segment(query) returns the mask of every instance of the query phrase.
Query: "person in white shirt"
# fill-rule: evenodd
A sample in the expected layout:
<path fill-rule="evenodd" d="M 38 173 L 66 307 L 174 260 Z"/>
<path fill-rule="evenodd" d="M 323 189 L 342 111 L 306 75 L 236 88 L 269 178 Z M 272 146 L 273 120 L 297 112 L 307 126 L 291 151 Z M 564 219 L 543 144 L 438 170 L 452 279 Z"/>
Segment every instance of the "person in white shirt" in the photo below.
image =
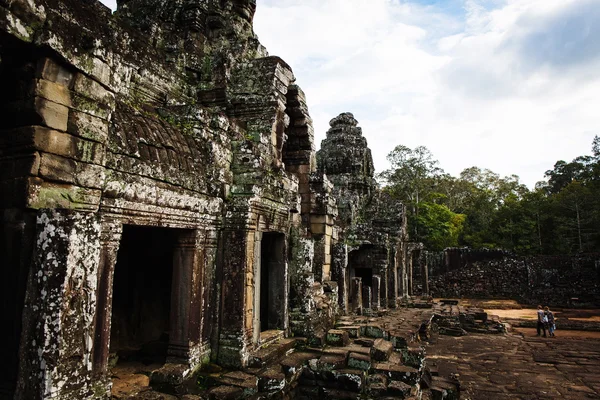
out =
<path fill-rule="evenodd" d="M 546 329 L 546 324 L 544 324 L 544 317 L 545 319 L 544 311 L 542 305 L 538 305 L 537 314 L 537 336 L 541 336 L 541 332 L 543 329 L 543 336 L 547 338 Z"/>

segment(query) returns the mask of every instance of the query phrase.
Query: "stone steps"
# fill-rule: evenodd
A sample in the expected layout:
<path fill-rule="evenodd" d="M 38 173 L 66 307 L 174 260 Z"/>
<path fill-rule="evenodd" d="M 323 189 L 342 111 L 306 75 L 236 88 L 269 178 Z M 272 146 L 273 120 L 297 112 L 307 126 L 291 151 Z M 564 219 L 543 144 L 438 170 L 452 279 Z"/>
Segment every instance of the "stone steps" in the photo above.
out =
<path fill-rule="evenodd" d="M 290 338 L 286 339 L 282 339 L 258 350 L 250 355 L 248 364 L 250 368 L 262 368 L 286 355 L 286 353 L 294 348 L 298 340 L 294 338 Z"/>
<path fill-rule="evenodd" d="M 405 318 L 396 318 L 383 321 L 362 316 L 341 318 L 333 329 L 322 332 L 317 341 L 304 341 L 302 348 L 292 351 L 294 339 L 281 340 L 257 351 L 251 356 L 251 367 L 246 372 L 253 374 L 252 388 L 243 389 L 245 394 L 257 391 L 253 397 L 268 398 L 281 394 L 298 399 L 350 399 L 369 398 L 410 399 L 421 394 L 419 387 L 429 390 L 434 386 L 432 375 L 424 365 L 424 353 L 419 343 L 419 328 L 423 323 L 419 314 Z M 248 377 L 241 375 L 226 378 L 237 378 L 239 382 L 233 381 L 224 382 L 240 388 Z M 447 382 L 440 381 L 435 388 L 444 389 Z"/>
<path fill-rule="evenodd" d="M 327 340 L 335 346 L 326 347 L 319 352 L 312 352 L 301 359 L 308 364 L 303 368 L 296 393 L 299 398 L 319 398 L 356 399 L 365 395 L 375 398 L 388 398 L 405 399 L 418 394 L 417 385 L 420 382 L 424 355 L 421 348 L 413 345 L 396 349 L 394 344 L 397 340 L 401 344 L 407 343 L 407 339 L 400 340 L 400 333 L 396 331 L 395 342 L 388 340 L 380 336 L 389 336 L 383 327 L 375 324 L 367 325 L 346 325 L 337 324 L 336 329 L 327 332 L 327 338 L 335 336 L 337 338 Z M 362 337 L 350 338 L 345 346 L 341 346 L 343 333 L 347 333 L 355 327 L 359 327 L 357 333 L 367 334 L 371 337 Z M 404 353 L 411 364 L 418 364 L 418 368 L 404 364 Z M 317 359 L 307 359 L 320 355 Z"/>

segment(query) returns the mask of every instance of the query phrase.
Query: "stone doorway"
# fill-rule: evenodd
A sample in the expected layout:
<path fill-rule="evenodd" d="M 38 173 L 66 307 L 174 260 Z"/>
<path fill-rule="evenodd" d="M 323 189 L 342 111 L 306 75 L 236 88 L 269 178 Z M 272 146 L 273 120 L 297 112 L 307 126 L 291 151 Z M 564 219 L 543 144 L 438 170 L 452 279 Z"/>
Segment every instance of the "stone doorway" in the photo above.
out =
<path fill-rule="evenodd" d="M 178 230 L 161 228 L 132 226 L 124 226 L 114 272 L 110 344 L 111 364 L 123 365 L 125 363 L 140 362 L 146 365 L 155 364 L 163 365 L 166 361 L 169 342 L 172 289 L 175 247 L 177 242 Z"/>
<path fill-rule="evenodd" d="M 262 234 L 260 250 L 260 264 L 258 270 L 259 275 L 256 280 L 258 284 L 256 290 L 258 305 L 254 311 L 257 312 L 256 321 L 259 332 L 273 331 L 274 330 L 280 331 L 285 329 L 286 325 L 285 317 L 287 284 L 286 277 L 286 258 L 285 235 L 281 233 L 270 232 Z"/>
<path fill-rule="evenodd" d="M 372 287 L 373 281 L 373 270 L 370 268 L 355 268 L 354 271 L 354 276 L 357 277 L 362 278 L 362 283 L 363 287 L 365 286 Z"/>
<path fill-rule="evenodd" d="M 19 350 L 22 331 L 23 311 L 27 286 L 28 273 L 30 266 L 35 230 L 35 218 L 31 215 L 22 216 L 11 212 L 6 212 L 0 216 L 0 265 L 2 265 L 2 278 L 0 282 L 0 308 L 3 318 L 0 352 L 0 399 L 12 399 L 16 386 L 20 359 Z"/>

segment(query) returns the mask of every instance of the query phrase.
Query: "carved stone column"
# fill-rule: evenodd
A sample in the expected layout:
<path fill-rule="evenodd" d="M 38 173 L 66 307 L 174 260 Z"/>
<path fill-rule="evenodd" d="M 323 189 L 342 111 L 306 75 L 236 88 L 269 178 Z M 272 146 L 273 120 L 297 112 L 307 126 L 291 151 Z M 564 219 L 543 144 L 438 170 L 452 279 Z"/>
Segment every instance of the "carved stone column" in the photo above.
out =
<path fill-rule="evenodd" d="M 340 243 L 336 243 L 332 248 L 332 279 L 338 283 L 338 303 L 343 313 L 349 313 L 349 306 L 348 302 L 349 298 L 349 283 L 347 274 L 348 256 L 347 245 Z"/>
<path fill-rule="evenodd" d="M 96 304 L 95 329 L 93 359 L 93 369 L 95 377 L 101 381 L 108 379 L 107 376 L 107 369 L 110 345 L 111 323 L 114 269 L 117 261 L 117 257 L 123 230 L 121 222 L 111 220 L 106 220 L 101 223 L 100 250 L 100 258 L 98 270 L 98 284 L 96 294 Z"/>
<path fill-rule="evenodd" d="M 407 290 L 407 297 L 409 297 L 413 295 L 413 280 L 414 258 L 414 251 L 410 250 L 408 258 L 407 256 L 407 283 L 408 281 Z"/>
<path fill-rule="evenodd" d="M 171 294 L 170 331 L 167 362 L 181 362 L 195 367 L 199 362 L 195 346 L 201 342 L 201 325 L 202 305 L 203 257 L 204 253 L 201 244 L 201 231 L 189 230 L 178 233 L 173 256 L 173 277 Z"/>
<path fill-rule="evenodd" d="M 361 315 L 363 307 L 362 290 L 362 278 L 358 277 L 354 277 L 356 278 L 352 278 L 351 290 L 352 300 L 352 309 L 356 314 Z"/>
<path fill-rule="evenodd" d="M 422 287 L 422 293 L 425 297 L 429 295 L 429 283 L 428 270 L 427 259 L 426 257 L 422 255 L 420 262 L 421 271 Z"/>
<path fill-rule="evenodd" d="M 372 307 L 372 288 L 369 286 L 363 285 L 362 288 L 362 301 L 363 309 L 369 309 L 369 311 Z"/>
<path fill-rule="evenodd" d="M 373 275 L 372 280 L 372 304 L 371 308 L 375 310 L 379 309 L 381 302 L 381 280 L 382 282 L 381 276 L 375 275 Z"/>

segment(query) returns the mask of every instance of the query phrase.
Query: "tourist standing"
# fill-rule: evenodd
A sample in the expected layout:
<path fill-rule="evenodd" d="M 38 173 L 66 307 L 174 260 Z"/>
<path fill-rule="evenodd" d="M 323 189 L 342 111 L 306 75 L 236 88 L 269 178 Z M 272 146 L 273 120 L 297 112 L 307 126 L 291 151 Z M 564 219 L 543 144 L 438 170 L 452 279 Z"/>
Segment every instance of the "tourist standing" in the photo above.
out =
<path fill-rule="evenodd" d="M 555 321 L 554 314 L 550 311 L 548 306 L 545 307 L 544 315 L 547 320 L 548 329 L 548 333 L 550 337 L 555 337 L 554 333 L 555 329 Z"/>
<path fill-rule="evenodd" d="M 537 314 L 537 336 L 541 336 L 541 332 L 543 329 L 543 336 L 546 337 L 546 327 L 544 323 L 544 316 L 545 318 L 544 311 L 542 305 L 538 305 Z"/>

